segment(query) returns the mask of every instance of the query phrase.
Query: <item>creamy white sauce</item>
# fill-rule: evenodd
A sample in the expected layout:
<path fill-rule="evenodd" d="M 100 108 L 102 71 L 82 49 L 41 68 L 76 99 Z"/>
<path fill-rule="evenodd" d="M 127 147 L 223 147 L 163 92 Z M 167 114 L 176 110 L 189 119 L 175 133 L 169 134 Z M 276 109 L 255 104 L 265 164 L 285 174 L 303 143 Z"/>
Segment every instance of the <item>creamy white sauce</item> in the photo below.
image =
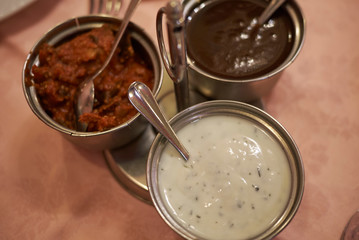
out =
<path fill-rule="evenodd" d="M 265 132 L 262 128 L 245 119 L 229 116 L 211 116 L 192 123 L 184 127 L 178 132 L 178 136 L 190 153 L 190 160 L 186 163 L 170 143 L 165 148 L 159 164 L 158 179 L 162 198 L 168 210 L 177 222 L 199 237 L 207 239 L 245 239 L 258 235 L 270 227 L 278 218 L 284 210 L 288 201 L 291 188 L 291 177 L 290 168 L 285 154 L 279 143 L 270 135 Z"/>

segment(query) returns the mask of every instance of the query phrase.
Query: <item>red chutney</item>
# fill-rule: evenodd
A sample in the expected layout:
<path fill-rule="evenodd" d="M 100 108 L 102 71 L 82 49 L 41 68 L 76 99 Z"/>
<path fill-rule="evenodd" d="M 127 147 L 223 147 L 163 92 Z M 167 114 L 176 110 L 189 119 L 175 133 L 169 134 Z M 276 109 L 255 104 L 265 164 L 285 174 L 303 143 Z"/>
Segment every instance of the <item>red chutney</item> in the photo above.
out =
<path fill-rule="evenodd" d="M 39 53 L 39 66 L 33 66 L 32 70 L 34 78 L 32 84 L 34 85 L 41 104 L 45 110 L 55 121 L 68 128 L 72 129 L 76 129 L 76 119 L 74 105 L 76 91 L 80 83 L 88 77 L 94 74 L 101 66 L 110 52 L 114 39 L 114 33 L 110 25 L 105 25 L 100 28 L 97 28 L 82 34 L 58 46 L 43 45 Z M 127 91 L 130 84 L 135 81 L 140 81 L 144 83 L 152 89 L 154 84 L 154 74 L 153 69 L 134 49 L 131 44 L 130 36 L 126 35 L 119 45 L 117 50 L 110 63 L 100 76 L 94 80 L 95 88 L 95 97 L 94 108 L 92 112 L 80 116 L 80 121 L 88 123 L 88 127 L 87 131 L 102 131 L 110 129 L 125 122 L 134 116 L 137 112 L 129 102 L 127 96 Z"/>

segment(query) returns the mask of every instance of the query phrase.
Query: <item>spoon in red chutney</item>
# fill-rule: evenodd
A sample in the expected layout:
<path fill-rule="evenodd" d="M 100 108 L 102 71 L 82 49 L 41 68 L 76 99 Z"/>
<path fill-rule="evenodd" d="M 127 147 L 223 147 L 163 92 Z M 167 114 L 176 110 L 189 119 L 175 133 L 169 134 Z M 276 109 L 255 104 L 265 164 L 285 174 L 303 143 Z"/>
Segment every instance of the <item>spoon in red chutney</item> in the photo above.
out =
<path fill-rule="evenodd" d="M 104 70 L 108 65 L 113 56 L 120 41 L 130 21 L 130 19 L 133 13 L 140 1 L 141 0 L 131 0 L 122 20 L 120 27 L 115 37 L 115 40 L 110 53 L 101 68 L 93 75 L 82 82 L 78 88 L 77 97 L 75 104 L 75 109 L 77 120 L 77 131 L 86 131 L 87 127 L 87 124 L 79 121 L 80 116 L 85 113 L 90 113 L 93 109 L 94 100 L 95 96 L 94 79 L 96 79 Z"/>

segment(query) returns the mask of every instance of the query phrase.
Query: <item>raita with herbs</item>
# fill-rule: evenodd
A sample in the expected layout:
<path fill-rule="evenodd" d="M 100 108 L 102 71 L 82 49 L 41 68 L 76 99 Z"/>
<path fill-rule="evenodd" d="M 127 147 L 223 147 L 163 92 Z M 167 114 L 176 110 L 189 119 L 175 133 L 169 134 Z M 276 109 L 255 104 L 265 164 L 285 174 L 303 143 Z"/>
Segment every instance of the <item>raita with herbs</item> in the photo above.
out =
<path fill-rule="evenodd" d="M 228 240 L 251 239 L 269 229 L 278 221 L 287 206 L 291 191 L 291 171 L 287 157 L 279 142 L 258 124 L 252 122 L 244 118 L 232 116 L 207 116 L 185 126 L 177 132 L 179 138 L 188 150 L 190 154 L 190 158 L 186 163 L 172 145 L 167 144 L 161 155 L 158 170 L 158 181 L 161 198 L 170 214 L 175 221 L 200 239 L 215 239 Z"/>

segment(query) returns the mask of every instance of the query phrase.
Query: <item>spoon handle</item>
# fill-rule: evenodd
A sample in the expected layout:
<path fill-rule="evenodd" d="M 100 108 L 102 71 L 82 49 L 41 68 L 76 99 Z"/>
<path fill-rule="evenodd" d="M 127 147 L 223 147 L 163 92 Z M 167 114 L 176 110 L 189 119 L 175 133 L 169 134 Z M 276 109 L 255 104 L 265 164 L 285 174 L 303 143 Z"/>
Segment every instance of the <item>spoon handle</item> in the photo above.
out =
<path fill-rule="evenodd" d="M 156 100 L 155 99 L 150 89 L 144 84 L 140 82 L 135 82 L 130 85 L 128 92 L 128 97 L 133 106 L 158 130 L 161 134 L 165 136 L 168 140 L 179 152 L 185 160 L 189 160 L 189 154 L 185 147 L 181 143 L 174 132 L 161 111 Z"/>
<path fill-rule="evenodd" d="M 115 40 L 110 53 L 106 59 L 105 63 L 103 64 L 101 68 L 95 75 L 96 77 L 92 78 L 94 79 L 102 73 L 107 66 L 111 60 L 116 50 L 118 45 L 121 40 L 124 33 L 130 21 L 130 19 L 134 11 L 141 0 L 131 0 L 127 9 L 122 20 L 120 27 L 115 37 Z"/>
<path fill-rule="evenodd" d="M 264 24 L 272 15 L 286 0 L 271 0 L 269 4 L 265 9 L 258 19 L 258 21 L 257 23 L 259 26 Z"/>
<path fill-rule="evenodd" d="M 83 81 L 79 87 L 79 92 L 76 101 L 75 105 L 76 115 L 78 119 L 82 114 L 92 112 L 93 108 L 94 101 L 95 95 L 94 80 L 103 72 L 110 62 L 112 58 L 115 53 L 119 43 L 120 42 L 129 22 L 132 15 L 137 6 L 141 0 L 131 0 L 127 9 L 124 16 L 119 29 L 117 33 L 110 53 L 101 67 L 95 74 Z M 77 121 L 78 127 L 77 125 L 77 130 L 82 131 L 86 131 L 87 127 L 87 124 Z"/>

